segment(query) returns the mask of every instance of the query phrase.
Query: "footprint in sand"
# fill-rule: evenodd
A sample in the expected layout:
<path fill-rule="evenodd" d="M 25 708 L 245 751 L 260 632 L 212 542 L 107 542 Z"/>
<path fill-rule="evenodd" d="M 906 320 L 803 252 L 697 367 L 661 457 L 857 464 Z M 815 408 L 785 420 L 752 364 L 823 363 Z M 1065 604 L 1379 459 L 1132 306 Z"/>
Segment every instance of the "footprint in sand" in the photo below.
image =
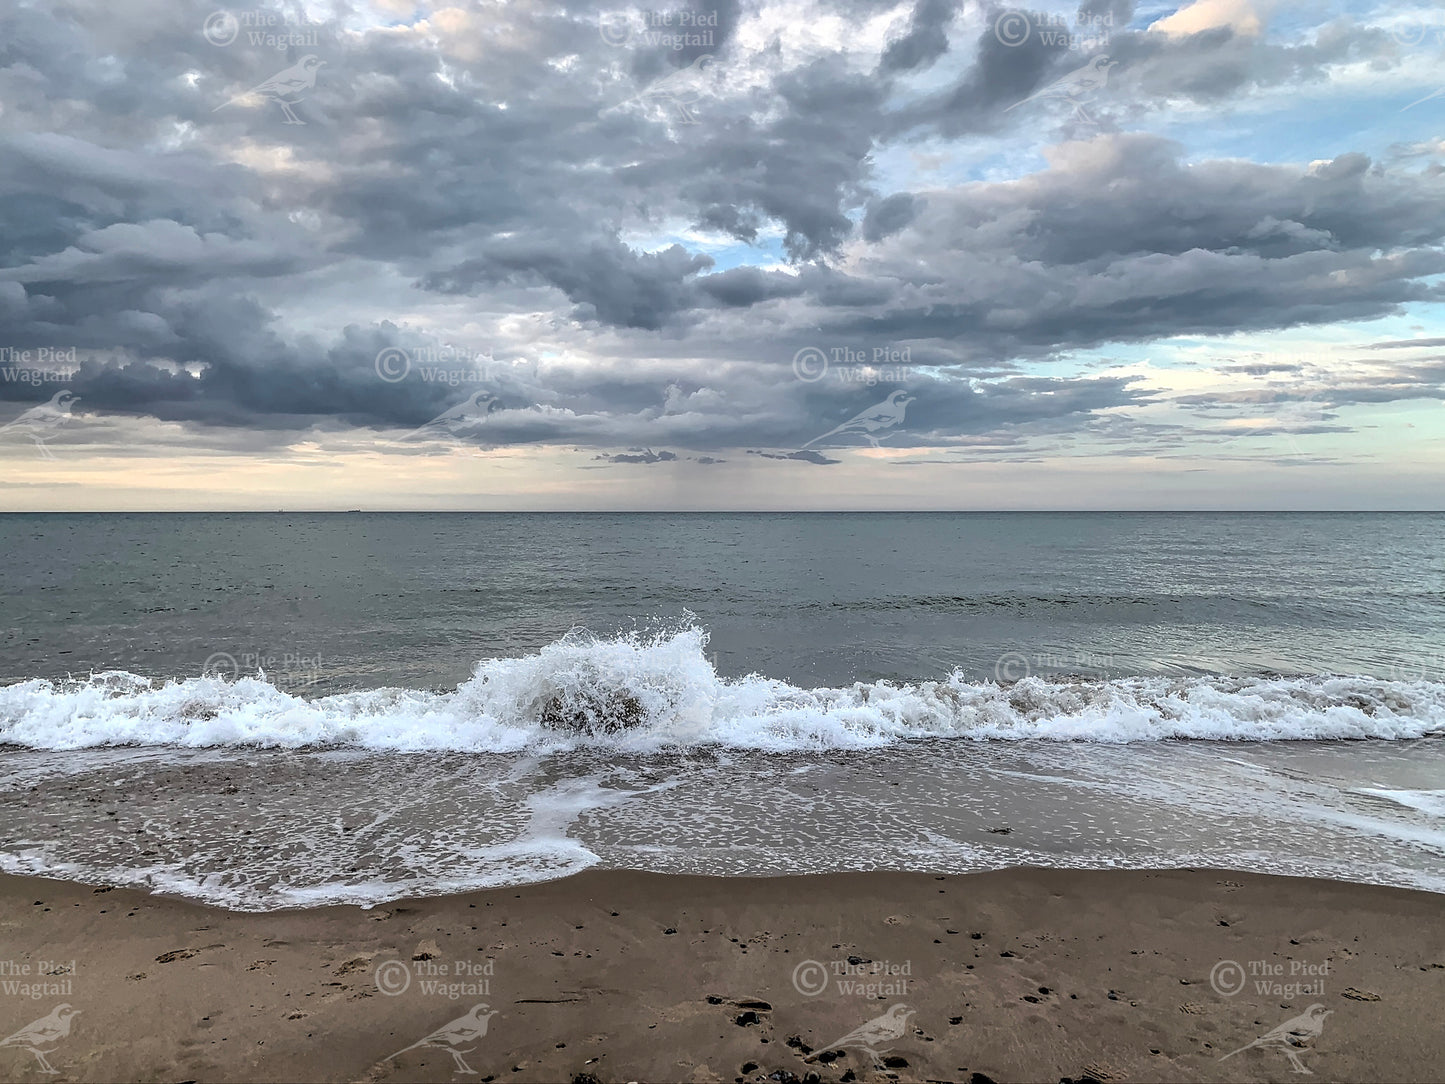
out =
<path fill-rule="evenodd" d="M 1342 991 L 1342 996 L 1352 1000 L 1368 1002 L 1377 1002 L 1382 1000 L 1380 995 L 1367 991 L 1363 991 L 1353 987 L 1349 987 Z"/>
<path fill-rule="evenodd" d="M 371 965 L 371 960 L 377 953 L 370 953 L 352 958 L 344 962 L 334 973 L 338 977 L 355 972 L 369 969 Z"/>

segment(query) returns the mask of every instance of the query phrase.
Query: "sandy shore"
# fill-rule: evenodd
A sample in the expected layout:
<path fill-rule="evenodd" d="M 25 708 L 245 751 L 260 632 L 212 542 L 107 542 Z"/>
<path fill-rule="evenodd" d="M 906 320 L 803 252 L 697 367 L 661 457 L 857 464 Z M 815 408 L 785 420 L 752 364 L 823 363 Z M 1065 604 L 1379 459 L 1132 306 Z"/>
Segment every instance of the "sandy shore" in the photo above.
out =
<path fill-rule="evenodd" d="M 0 1037 L 44 1018 L 45 1024 L 0 1046 L 0 1078 L 11 1080 L 541 1081 L 796 1080 L 1196 1080 L 1255 1081 L 1299 1079 L 1292 1058 L 1321 1080 L 1438 1080 L 1445 1061 L 1445 897 L 1399 890 L 1236 873 L 1015 870 L 981 875 L 863 874 L 746 880 L 594 872 L 547 884 L 379 906 L 240 915 L 127 891 L 24 878 L 0 878 Z M 1219 1060 L 1298 1017 L 1294 1042 L 1272 1038 Z M 846 1037 L 872 1020 L 869 1051 Z M 463 1023 L 429 1044 L 421 1041 L 461 1017 Z"/>

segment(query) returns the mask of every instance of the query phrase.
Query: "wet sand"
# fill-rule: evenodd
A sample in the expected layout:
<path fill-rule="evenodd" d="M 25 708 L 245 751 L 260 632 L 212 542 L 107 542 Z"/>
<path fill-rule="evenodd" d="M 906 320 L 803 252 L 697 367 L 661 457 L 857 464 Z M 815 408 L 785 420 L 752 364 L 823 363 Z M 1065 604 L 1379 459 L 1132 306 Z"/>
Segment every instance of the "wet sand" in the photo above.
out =
<path fill-rule="evenodd" d="M 1267 1081 L 1299 1079 L 1301 1066 L 1322 1080 L 1436 1081 L 1445 1062 L 1445 897 L 1397 889 L 1213 871 L 1074 871 L 1021 869 L 959 876 L 879 873 L 740 880 L 597 871 L 543 884 L 381 905 L 243 915 L 129 891 L 18 877 L 0 878 L 0 1037 L 45 1019 L 46 1023 L 0 1045 L 0 1080 L 518 1081 L 969 1080 Z M 1266 1037 L 1291 1020 L 1294 1035 Z"/>

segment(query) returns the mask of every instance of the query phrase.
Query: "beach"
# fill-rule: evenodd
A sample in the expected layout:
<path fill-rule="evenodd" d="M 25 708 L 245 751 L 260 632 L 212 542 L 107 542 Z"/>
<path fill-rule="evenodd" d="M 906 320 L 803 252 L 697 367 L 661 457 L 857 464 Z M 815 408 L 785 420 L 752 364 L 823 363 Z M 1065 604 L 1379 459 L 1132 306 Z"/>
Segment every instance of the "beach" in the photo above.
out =
<path fill-rule="evenodd" d="M 1283 516 L 1109 515 L 293 516 L 0 516 L 7 621 L 0 645 L 0 1080 L 126 1081 L 963 1081 L 1435 1081 L 1445 1057 L 1438 1007 L 1445 1002 L 1445 704 L 1440 593 L 1418 570 L 1438 565 L 1440 517 Z"/>
<path fill-rule="evenodd" d="M 1124 1083 L 1445 1080 L 1445 0 L 1166 0 L 679 3 L 26 0 L 0 4 L 0 878 L 0 1081 L 566 1084 Z"/>
<path fill-rule="evenodd" d="M 77 1013 L 45 1054 L 62 1080 L 597 1081 L 874 1080 L 1291 1080 L 1298 1075 L 1277 1041 L 1248 1045 L 1312 1008 L 1321 1025 L 1289 1050 L 1320 1080 L 1436 1080 L 1445 1055 L 1437 1008 L 1445 1001 L 1445 925 L 1438 895 L 1386 887 L 1212 870 L 1104 871 L 1016 869 L 958 876 L 884 872 L 781 878 L 712 878 L 594 870 L 554 881 L 374 906 L 240 913 L 128 890 L 25 877 L 0 880 L 0 918 L 7 954 L 1 1033 L 7 1035 L 65 1003 Z M 0 1077 L 40 1079 L 35 1054 L 14 1043 L 0 1048 Z M 487 1026 L 415 1046 L 468 1013 Z M 869 1051 L 843 1042 L 856 1029 L 878 1019 Z"/>

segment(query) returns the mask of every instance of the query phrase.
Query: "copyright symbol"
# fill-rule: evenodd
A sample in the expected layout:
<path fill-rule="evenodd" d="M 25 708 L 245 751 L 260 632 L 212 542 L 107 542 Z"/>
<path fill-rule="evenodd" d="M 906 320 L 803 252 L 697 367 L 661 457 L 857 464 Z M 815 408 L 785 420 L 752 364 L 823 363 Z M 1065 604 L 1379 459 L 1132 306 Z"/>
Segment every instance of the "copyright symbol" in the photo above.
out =
<path fill-rule="evenodd" d="M 809 997 L 820 995 L 827 989 L 829 979 L 827 967 L 823 963 L 812 960 L 804 960 L 795 967 L 792 978 L 793 983 L 798 992 Z"/>
<path fill-rule="evenodd" d="M 1217 993 L 1228 998 L 1239 994 L 1246 984 L 1245 970 L 1239 963 L 1229 960 L 1222 960 L 1215 964 L 1210 973 L 1210 984 Z"/>
<path fill-rule="evenodd" d="M 205 661 L 202 668 L 202 676 L 212 676 L 233 681 L 239 677 L 239 665 L 233 655 L 225 652 L 216 652 L 209 656 Z"/>
<path fill-rule="evenodd" d="M 408 374 L 411 367 L 408 353 L 403 349 L 395 347 L 387 347 L 378 352 L 375 361 L 375 368 L 378 375 L 382 380 L 391 383 L 401 382 Z"/>
<path fill-rule="evenodd" d="M 1402 44 L 1408 46 L 1417 46 L 1423 43 L 1428 33 L 1428 28 L 1418 24 L 1394 28 L 1391 32 L 1393 37 Z"/>
<path fill-rule="evenodd" d="M 628 45 L 633 36 L 633 24 L 630 14 L 626 12 L 602 13 L 599 19 L 599 33 L 604 43 L 614 46 Z"/>
<path fill-rule="evenodd" d="M 231 13 L 223 11 L 216 11 L 207 18 L 203 26 L 203 35 L 211 44 L 221 47 L 229 46 L 237 37 L 239 30 L 239 24 L 237 20 Z"/>
<path fill-rule="evenodd" d="M 999 683 L 1016 681 L 1023 677 L 1028 677 L 1031 671 L 1027 656 L 1016 652 L 1010 652 L 1000 656 L 995 665 L 995 678 Z"/>
<path fill-rule="evenodd" d="M 407 964 L 399 960 L 389 960 L 377 965 L 374 974 L 374 981 L 377 988 L 384 996 L 397 996 L 406 992 L 411 982 L 411 971 Z"/>
<path fill-rule="evenodd" d="M 811 383 L 822 379 L 826 374 L 829 364 L 826 354 L 820 349 L 812 346 L 800 349 L 795 355 L 792 362 L 793 369 L 797 378 L 802 381 Z"/>
<path fill-rule="evenodd" d="M 1032 29 L 1029 14 L 1020 11 L 1010 10 L 1000 14 L 995 21 L 994 32 L 996 39 L 1006 47 L 1015 47 L 1023 45 L 1030 37 Z"/>

